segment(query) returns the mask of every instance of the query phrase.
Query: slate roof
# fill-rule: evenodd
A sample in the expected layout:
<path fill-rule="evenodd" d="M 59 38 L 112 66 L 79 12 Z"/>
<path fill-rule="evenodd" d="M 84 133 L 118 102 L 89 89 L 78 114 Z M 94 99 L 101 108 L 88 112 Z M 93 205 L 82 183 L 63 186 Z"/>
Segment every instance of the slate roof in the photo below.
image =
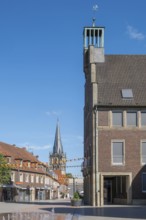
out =
<path fill-rule="evenodd" d="M 146 55 L 105 55 L 105 62 L 103 63 L 98 63 L 96 64 L 97 70 L 98 92 L 98 106 L 132 106 L 130 107 L 136 106 L 140 106 L 145 107 L 146 105 Z M 123 89 L 132 89 L 133 95 L 133 99 L 123 99 L 121 93 L 122 88 Z"/>

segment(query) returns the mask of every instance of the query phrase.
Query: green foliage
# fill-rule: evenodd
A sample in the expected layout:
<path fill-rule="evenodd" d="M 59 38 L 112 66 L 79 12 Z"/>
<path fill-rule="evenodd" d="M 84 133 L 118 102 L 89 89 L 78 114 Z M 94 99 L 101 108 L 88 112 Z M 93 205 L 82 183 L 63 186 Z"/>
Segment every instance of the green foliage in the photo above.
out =
<path fill-rule="evenodd" d="M 66 176 L 69 178 L 73 178 L 72 174 L 70 173 L 66 173 Z"/>
<path fill-rule="evenodd" d="M 6 184 L 10 183 L 11 178 L 10 173 L 10 169 L 7 165 L 7 163 L 5 159 L 1 153 L 0 156 L 0 184 Z"/>
<path fill-rule="evenodd" d="M 75 192 L 73 196 L 74 201 L 75 200 L 79 200 L 80 198 L 80 196 L 78 192 Z"/>

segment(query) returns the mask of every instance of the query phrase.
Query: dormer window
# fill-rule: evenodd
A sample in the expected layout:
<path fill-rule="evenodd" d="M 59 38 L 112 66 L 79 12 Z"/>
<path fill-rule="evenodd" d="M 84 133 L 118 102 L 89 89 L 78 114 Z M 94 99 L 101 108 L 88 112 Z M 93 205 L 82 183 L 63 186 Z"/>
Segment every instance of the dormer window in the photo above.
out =
<path fill-rule="evenodd" d="M 24 166 L 23 165 L 23 160 L 20 160 L 20 167 Z"/>
<path fill-rule="evenodd" d="M 121 90 L 122 96 L 122 98 L 125 99 L 133 99 L 133 93 L 132 89 L 123 89 Z"/>
<path fill-rule="evenodd" d="M 11 157 L 6 157 L 7 162 L 8 164 L 11 163 Z"/>
<path fill-rule="evenodd" d="M 30 162 L 28 162 L 28 166 L 30 169 Z"/>

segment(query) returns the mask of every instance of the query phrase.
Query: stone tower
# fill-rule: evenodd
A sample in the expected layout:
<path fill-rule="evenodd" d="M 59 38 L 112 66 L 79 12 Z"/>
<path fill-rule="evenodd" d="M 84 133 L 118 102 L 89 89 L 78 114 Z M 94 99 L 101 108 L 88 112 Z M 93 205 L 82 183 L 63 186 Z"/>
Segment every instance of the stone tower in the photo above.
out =
<path fill-rule="evenodd" d="M 63 148 L 61 138 L 60 131 L 59 122 L 57 122 L 55 137 L 53 149 L 53 150 L 52 154 L 51 152 L 49 157 L 50 161 L 50 168 L 51 166 L 52 170 L 56 170 L 61 171 L 61 174 L 65 174 L 66 172 L 66 155 L 63 151 Z"/>
<path fill-rule="evenodd" d="M 96 64 L 103 65 L 105 61 L 104 46 L 104 27 L 96 27 L 94 24 L 93 26 L 84 28 L 83 37 L 84 42 L 83 51 L 83 59 L 85 78 L 85 95 L 84 118 L 84 156 L 86 159 L 86 165 L 88 164 L 84 170 L 84 198 L 85 202 L 90 204 L 94 206 L 99 206 L 99 199 L 98 195 L 99 189 L 98 164 L 98 135 L 96 126 L 98 126 L 98 116 L 95 107 L 98 103 L 98 86 L 97 69 Z"/>

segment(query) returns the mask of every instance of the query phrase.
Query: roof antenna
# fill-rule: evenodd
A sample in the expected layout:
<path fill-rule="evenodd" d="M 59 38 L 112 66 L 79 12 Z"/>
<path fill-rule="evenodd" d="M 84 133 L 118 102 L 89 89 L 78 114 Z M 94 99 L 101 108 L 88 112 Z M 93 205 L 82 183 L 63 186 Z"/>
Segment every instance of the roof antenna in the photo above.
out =
<path fill-rule="evenodd" d="M 94 17 L 92 19 L 92 26 L 95 27 L 96 15 L 96 13 L 98 9 L 99 8 L 97 4 L 92 6 L 94 7 L 92 8 Z"/>

